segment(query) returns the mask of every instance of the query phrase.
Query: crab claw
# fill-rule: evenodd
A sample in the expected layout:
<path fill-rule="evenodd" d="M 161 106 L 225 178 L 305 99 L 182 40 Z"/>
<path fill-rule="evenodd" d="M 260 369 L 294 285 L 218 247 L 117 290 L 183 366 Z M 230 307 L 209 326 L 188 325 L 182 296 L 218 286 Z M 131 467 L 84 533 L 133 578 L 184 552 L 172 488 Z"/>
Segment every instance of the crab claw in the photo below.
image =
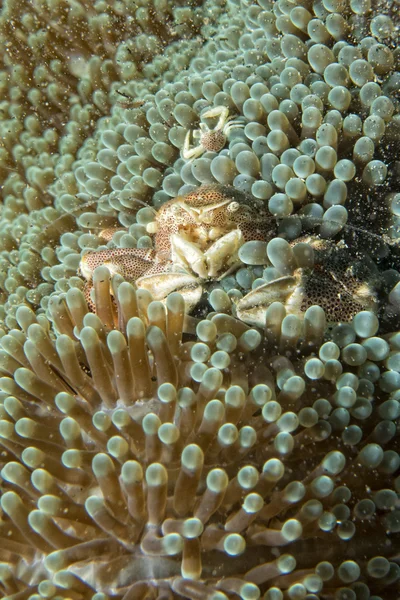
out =
<path fill-rule="evenodd" d="M 236 313 L 238 318 L 249 325 L 264 328 L 266 325 L 266 313 L 268 306 L 274 302 L 280 302 L 284 304 L 292 297 L 298 285 L 298 279 L 293 276 L 285 276 L 260 286 L 251 291 L 237 302 L 236 307 Z"/>
<path fill-rule="evenodd" d="M 239 229 L 236 229 L 224 235 L 212 244 L 208 250 L 204 254 L 206 260 L 209 277 L 218 277 L 220 279 L 229 273 L 233 269 L 241 264 L 238 254 L 239 248 L 243 245 L 244 241 L 243 235 Z"/>
<path fill-rule="evenodd" d="M 204 279 L 206 279 L 208 274 L 206 266 L 204 253 L 199 248 L 196 244 L 186 239 L 178 234 L 172 234 L 170 238 L 171 244 L 171 248 L 172 262 L 175 264 L 192 271 Z"/>
<path fill-rule="evenodd" d="M 185 273 L 175 272 L 165 272 L 152 275 L 146 275 L 137 279 L 136 283 L 137 287 L 148 290 L 152 295 L 154 300 L 165 301 L 168 295 L 173 292 L 179 292 L 183 297 L 185 304 L 185 311 L 189 313 L 198 303 L 202 295 L 202 288 L 197 278 Z"/>
<path fill-rule="evenodd" d="M 218 239 L 204 252 L 194 243 L 177 234 L 171 235 L 171 240 L 172 262 L 197 275 L 203 279 L 207 279 L 211 277 L 218 277 L 219 279 L 241 264 L 241 262 L 238 257 L 238 251 L 244 241 L 242 233 L 238 228 L 229 232 Z"/>

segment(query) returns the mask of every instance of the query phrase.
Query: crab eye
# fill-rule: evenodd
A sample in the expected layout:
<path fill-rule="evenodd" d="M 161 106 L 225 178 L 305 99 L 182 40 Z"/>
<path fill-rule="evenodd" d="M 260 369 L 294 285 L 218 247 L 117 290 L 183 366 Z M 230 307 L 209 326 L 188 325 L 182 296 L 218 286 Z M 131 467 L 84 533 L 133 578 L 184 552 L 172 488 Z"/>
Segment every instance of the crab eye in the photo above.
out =
<path fill-rule="evenodd" d="M 234 201 L 230 203 L 229 203 L 227 207 L 227 210 L 232 213 L 238 211 L 240 207 L 240 205 L 238 202 Z"/>

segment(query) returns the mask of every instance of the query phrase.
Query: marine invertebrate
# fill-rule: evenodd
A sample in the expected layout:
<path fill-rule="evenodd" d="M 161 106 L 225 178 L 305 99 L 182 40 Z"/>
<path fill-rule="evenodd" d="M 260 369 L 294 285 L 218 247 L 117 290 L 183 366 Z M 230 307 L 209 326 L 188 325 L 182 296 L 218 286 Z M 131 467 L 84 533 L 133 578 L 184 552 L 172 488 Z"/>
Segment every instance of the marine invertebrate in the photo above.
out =
<path fill-rule="evenodd" d="M 56 206 L 63 211 L 79 213 L 76 231 L 63 238 L 64 247 L 56 257 L 56 264 L 42 267 L 48 289 L 51 285 L 57 291 L 66 291 L 83 254 L 103 247 L 104 240 L 96 235 L 105 227 L 125 228 L 106 246 L 122 248 L 149 248 L 146 223 L 141 217 L 141 208 L 149 204 L 157 210 L 163 203 L 204 183 L 233 184 L 236 189 L 249 191 L 266 205 L 273 216 L 279 220 L 279 232 L 290 240 L 298 237 L 306 220 L 325 223 L 326 236 L 337 237 L 338 227 L 329 228 L 332 209 L 344 224 L 359 225 L 396 238 L 396 184 L 389 190 L 383 179 L 390 161 L 385 148 L 396 149 L 398 115 L 393 91 L 396 79 L 391 38 L 380 39 L 376 28 L 367 44 L 354 24 L 355 39 L 344 31 L 319 39 L 315 30 L 302 24 L 303 35 L 310 46 L 319 46 L 315 51 L 296 50 L 296 33 L 278 29 L 285 20 L 295 29 L 300 10 L 279 19 L 271 6 L 237 6 L 229 1 L 226 16 L 220 16 L 219 26 L 225 29 L 221 35 L 214 32 L 197 57 L 184 69 L 163 79 L 132 81 L 118 87 L 118 91 L 143 99 L 142 107 L 129 109 L 113 106 L 110 117 L 99 122 L 93 137 L 85 141 L 73 169 L 74 186 L 66 187 L 60 177 L 54 189 Z M 233 132 L 228 146 L 217 153 L 208 152 L 187 164 L 178 158 L 187 130 L 195 127 L 202 112 L 216 106 L 227 106 L 248 121 L 244 129 Z M 381 63 L 371 59 L 373 74 L 361 87 L 355 84 L 349 107 L 340 107 L 334 77 L 345 69 L 348 73 L 356 57 L 367 61 L 372 45 Z M 315 8 L 312 27 L 332 29 L 332 22 L 342 22 L 341 13 Z M 320 46 L 326 47 L 336 59 L 323 75 L 314 55 Z M 8 325 L 13 327 L 17 299 L 7 307 Z M 380 270 L 396 268 L 396 258 L 380 262 Z M 157 56 L 151 66 L 154 72 L 166 62 Z M 340 85 L 346 88 L 352 80 L 349 74 Z M 40 298 L 41 310 L 46 310 L 48 299 Z M 352 69 L 353 78 L 361 67 L 358 62 Z M 386 71 L 383 66 L 385 55 L 388 61 Z M 374 246 L 366 242 L 366 252 Z"/>
<path fill-rule="evenodd" d="M 259 279 L 259 285 L 236 303 L 236 315 L 247 323 L 261 327 L 265 326 L 268 306 L 277 301 L 283 303 L 290 314 L 301 315 L 313 304 L 323 307 L 329 323 L 349 322 L 361 310 L 377 311 L 378 307 L 377 293 L 379 282 L 378 270 L 375 264 L 365 256 L 360 260 L 355 253 L 344 243 L 335 244 L 328 240 L 324 240 L 317 237 L 303 237 L 290 244 L 282 238 L 275 238 L 267 245 L 262 245 L 258 249 L 258 254 L 265 253 L 265 259 L 269 259 L 271 267 L 266 269 L 267 282 L 263 283 Z M 255 249 L 253 245 L 241 247 L 241 256 L 243 260 L 254 260 Z"/>
<path fill-rule="evenodd" d="M 124 26 L 128 23 L 146 31 L 154 26 L 148 1 L 96 3 L 88 9 L 74 2 L 2 2 L 9 20 L 0 83 L 2 91 L 0 176 L 6 177 L 0 235 L 2 310 L 0 408 L 2 449 L 1 584 L 3 593 L 13 597 L 83 598 L 126 597 L 257 598 L 260 589 L 266 600 L 288 598 L 391 599 L 398 584 L 398 443 L 399 335 L 390 331 L 400 300 L 396 254 L 371 247 L 388 294 L 386 334 L 382 335 L 377 317 L 364 310 L 349 323 L 326 330 L 321 308 L 310 307 L 303 322 L 277 302 L 268 307 L 265 332 L 260 334 L 224 314 L 211 314 L 201 323 L 187 319 L 188 328 L 177 351 L 183 302 L 171 296 L 165 309 L 143 292 L 137 295 L 116 275 L 111 283 L 117 305 L 110 304 L 108 275 L 103 269 L 93 274 L 97 316 L 87 312 L 76 270 L 84 252 L 109 248 L 148 248 L 147 212 L 203 183 L 230 185 L 263 201 L 288 241 L 297 239 L 307 221 L 320 223 L 330 209 L 340 209 L 342 220 L 399 239 L 399 211 L 395 163 L 399 140 L 397 40 L 396 14 L 367 2 L 326 0 L 304 3 L 284 0 L 211 0 L 191 8 L 157 0 L 154 5 L 167 20 L 166 38 L 172 42 L 154 56 L 161 39 Z M 247 119 L 245 129 L 233 131 L 228 146 L 186 163 L 179 158 L 187 130 L 195 128 L 203 111 L 222 104 Z M 88 59 L 74 76 L 65 58 L 56 26 L 79 22 L 83 29 L 90 18 Z M 188 496 L 177 493 L 177 472 L 197 476 L 199 463 L 183 451 L 193 443 L 205 456 L 191 510 L 181 520 L 174 507 Z M 147 385 L 148 411 L 161 419 L 130 419 L 142 402 L 128 394 Z M 255 265 L 253 274 L 242 268 L 231 279 L 255 287 L 266 271 Z M 223 312 L 240 291 L 212 291 L 212 307 Z M 202 528 L 193 512 L 224 495 L 219 506 Z M 129 511 L 143 492 L 145 512 L 139 535 Z M 186 437 L 199 398 L 204 411 L 193 429 L 195 442 Z M 118 90 L 144 103 L 137 107 L 120 107 Z M 106 228 L 125 228 L 108 241 L 97 234 Z M 132 457 L 135 439 L 144 440 L 144 451 Z M 166 496 L 164 522 L 153 525 Z M 131 571 L 147 582 L 132 587 Z M 132 388 L 132 365 L 139 377 L 154 365 Z M 260 447 L 252 453 L 253 429 Z M 341 237 L 336 225 L 326 237 Z"/>
<path fill-rule="evenodd" d="M 192 160 L 201 156 L 205 151 L 218 152 L 223 149 L 225 145 L 230 132 L 234 129 L 241 128 L 245 126 L 243 119 L 235 119 L 233 116 L 229 117 L 229 109 L 224 106 L 217 106 L 202 113 L 202 118 L 210 118 L 217 117 L 218 120 L 214 128 L 210 129 L 206 122 L 200 121 L 200 129 L 193 131 L 189 130 L 186 135 L 181 153 L 182 158 L 186 160 Z M 190 139 L 191 137 L 198 142 L 194 147 L 190 148 Z"/>
<path fill-rule="evenodd" d="M 155 215 L 155 220 L 148 223 L 146 228 L 148 232 L 154 234 L 154 250 L 133 248 L 125 249 L 118 248 L 89 253 L 83 256 L 80 265 L 80 271 L 90 283 L 87 290 L 89 299 L 91 287 L 90 282 L 95 268 L 101 265 L 107 266 L 112 273 L 119 273 L 129 281 L 136 282 L 138 286 L 149 290 L 155 299 L 164 299 L 169 291 L 179 288 L 182 294 L 182 285 L 189 288 L 187 303 L 188 308 L 192 308 L 201 295 L 201 281 L 213 278 L 221 278 L 238 268 L 241 263 L 238 256 L 240 248 L 247 240 L 268 240 L 273 234 L 275 224 L 261 202 L 229 186 L 211 185 L 201 187 L 184 196 L 180 196 L 164 204 Z"/>
<path fill-rule="evenodd" d="M 3 171 L 7 176 L 2 224 L 1 286 L 6 327 L 14 327 L 16 306 L 24 303 L 46 312 L 51 291 L 64 292 L 76 283 L 74 277 L 82 254 L 103 246 L 104 240 L 96 234 L 106 227 L 122 227 L 129 231 L 115 236 L 116 247 L 144 247 L 148 240 L 136 214 L 147 203 L 155 207 L 204 183 L 219 183 L 249 192 L 269 206 L 270 213 L 280 220 L 280 230 L 291 240 L 302 234 L 300 222 L 286 220 L 289 216 L 312 217 L 319 221 L 332 209 L 342 209 L 343 219 L 397 239 L 398 231 L 395 166 L 390 163 L 398 148 L 397 69 L 395 58 L 396 28 L 375 25 L 390 18 L 382 13 L 375 18 L 365 5 L 328 6 L 318 3 L 310 8 L 278 2 L 207 1 L 193 9 L 162 4 L 169 30 L 160 38 L 118 28 L 116 46 L 110 50 L 110 20 L 123 28 L 124 18 L 113 5 L 112 16 L 103 14 L 103 3 L 97 3 L 88 17 L 107 42 L 105 65 L 95 57 L 103 52 L 100 41 L 76 95 L 65 94 L 72 104 L 71 114 L 58 110 L 70 124 L 57 138 L 52 131 L 42 131 L 34 117 L 20 123 L 24 130 L 15 149 L 17 164 L 9 161 L 4 165 L 19 172 Z M 187 164 L 179 158 L 187 131 L 197 127 L 202 112 L 222 106 L 246 120 L 245 128 L 232 131 L 228 145 L 217 153 L 208 152 Z M 58 213 L 78 215 L 76 228 L 64 236 L 56 253 L 51 245 L 40 248 L 28 262 L 25 247 L 33 240 L 26 211 L 38 210 L 38 224 L 44 219 L 43 201 L 52 202 Z M 4 90 L 12 100 L 5 126 L 8 149 L 14 145 L 15 114 L 26 115 L 26 84 L 31 74 L 21 78 L 7 63 L 4 73 Z M 10 21 L 16 24 L 5 37 L 16 61 L 22 51 L 13 36 L 26 40 L 22 13 L 10 2 Z M 30 5 L 26 20 L 38 26 L 47 17 L 52 32 L 54 7 Z M 124 9 L 140 29 L 154 30 L 144 6 L 138 6 L 134 16 Z M 140 101 L 141 106 L 120 107 L 121 93 Z M 396 261 L 390 258 L 379 266 L 382 270 L 396 268 Z M 27 263 L 35 263 L 36 279 L 30 278 L 25 268 Z M 40 51 L 36 45 L 31 64 L 43 63 Z M 40 77 L 37 84 L 43 85 L 52 107 L 50 88 Z M 102 95 L 94 94 L 91 110 L 91 89 L 98 90 L 100 80 Z M 35 29 L 32 39 L 50 37 Z M 64 27 L 68 28 L 73 11 L 65 15 Z M 56 75 L 58 90 L 65 80 Z M 185 40 L 174 34 L 181 30 Z M 164 53 L 152 54 L 162 46 Z"/>
<path fill-rule="evenodd" d="M 87 279 L 86 298 L 91 306 L 92 276 L 95 268 L 102 265 L 140 287 L 149 290 L 156 300 L 165 300 L 169 292 L 178 291 L 185 297 L 186 310 L 190 312 L 201 299 L 203 284 L 226 279 L 228 275 L 247 264 L 265 266 L 265 278 L 257 278 L 257 287 L 243 296 L 232 293 L 234 314 L 245 322 L 263 328 L 268 306 L 275 301 L 282 302 L 290 313 L 299 315 L 316 303 L 323 307 L 330 323 L 349 322 L 359 310 L 378 311 L 378 291 L 381 285 L 378 269 L 369 257 L 358 258 L 356 251 L 343 242 L 336 244 L 329 240 L 309 236 L 297 239 L 290 244 L 282 238 L 274 238 L 268 244 L 268 238 L 273 237 L 275 226 L 260 202 L 227 186 L 202 186 L 195 191 L 164 204 L 155 216 L 155 220 L 147 222 L 146 231 L 156 234 L 154 248 L 112 248 L 84 255 L 80 264 L 80 272 Z M 330 235 L 344 226 L 339 215 L 331 221 L 326 218 L 321 222 L 320 233 Z M 104 235 L 110 238 L 112 233 L 108 232 Z"/>
<path fill-rule="evenodd" d="M 391 594 L 400 575 L 395 559 L 398 534 L 395 473 L 400 463 L 394 436 L 400 404 L 392 394 L 397 384 L 398 335 L 380 338 L 377 318 L 369 312 L 358 313 L 352 324 L 335 328 L 326 343 L 324 313 L 318 306 L 308 309 L 303 323 L 276 302 L 269 312 L 266 337 L 227 315 L 219 314 L 197 322 L 195 335 L 185 333 L 183 299 L 177 293 L 169 296 L 166 307 L 114 278 L 119 313 L 112 314 L 107 271 L 103 266 L 94 273 L 97 315 L 88 312 L 82 293 L 72 289 L 64 298 L 53 298 L 50 308 L 56 340 L 49 336 L 50 323 L 22 306 L 16 314 L 22 329 L 1 338 L 2 402 L 0 441 L 2 448 L 2 565 L 0 583 L 6 595 L 42 593 L 87 599 L 102 593 L 110 597 L 225 598 L 274 598 L 312 595 L 316 598 L 378 593 Z M 351 558 L 362 547 L 363 561 Z"/>
<path fill-rule="evenodd" d="M 139 0 L 133 5 L 117 2 L 97 2 L 90 8 L 72 0 L 61 2 L 3 2 L 0 11 L 0 85 L 1 93 L 0 122 L 0 176 L 2 191 L 2 208 L 0 226 L 1 275 L 0 279 L 1 317 L 7 328 L 15 326 L 15 308 L 22 303 L 41 310 L 60 279 L 64 281 L 75 275 L 77 265 L 71 256 L 63 262 L 69 249 L 76 249 L 75 245 L 64 247 L 61 257 L 55 256 L 55 240 L 46 245 L 46 236 L 38 235 L 46 224 L 73 211 L 77 204 L 88 204 L 80 195 L 79 183 L 71 166 L 80 158 L 94 157 L 92 151 L 81 147 L 90 139 L 103 119 L 103 125 L 110 122 L 110 113 L 124 110 L 118 106 L 121 89 L 128 80 L 146 78 L 152 61 L 162 54 L 167 61 L 164 72 L 167 78 L 186 65 L 201 41 L 200 28 L 204 19 L 202 3 L 196 1 L 190 9 L 180 2 L 150 2 Z M 109 155 L 103 166 L 90 170 L 91 176 L 95 175 L 96 183 L 89 187 L 95 194 L 99 189 L 99 178 L 106 177 L 115 166 Z M 176 45 L 181 35 L 185 37 L 184 60 L 176 60 Z M 43 241 L 42 247 L 35 243 L 39 238 Z M 65 231 L 60 230 L 57 242 Z M 73 232 L 70 224 L 67 232 Z"/>

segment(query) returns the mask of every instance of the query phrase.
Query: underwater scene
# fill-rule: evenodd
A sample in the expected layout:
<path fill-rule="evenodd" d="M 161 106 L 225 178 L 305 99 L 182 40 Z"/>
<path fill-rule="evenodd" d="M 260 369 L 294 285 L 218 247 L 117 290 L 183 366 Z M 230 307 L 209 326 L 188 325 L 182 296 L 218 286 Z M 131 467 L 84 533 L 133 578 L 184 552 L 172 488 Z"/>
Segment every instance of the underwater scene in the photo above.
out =
<path fill-rule="evenodd" d="M 400 3 L 395 0 L 0 0 L 0 597 L 9 600 L 400 600 Z"/>

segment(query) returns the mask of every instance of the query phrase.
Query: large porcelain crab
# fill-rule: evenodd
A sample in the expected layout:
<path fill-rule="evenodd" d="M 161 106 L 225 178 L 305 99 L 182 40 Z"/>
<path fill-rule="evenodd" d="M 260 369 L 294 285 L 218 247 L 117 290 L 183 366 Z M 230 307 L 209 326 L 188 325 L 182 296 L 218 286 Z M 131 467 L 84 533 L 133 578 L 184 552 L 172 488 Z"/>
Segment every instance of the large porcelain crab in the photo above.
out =
<path fill-rule="evenodd" d="M 170 292 L 178 291 L 183 295 L 188 312 L 199 302 L 202 294 L 202 284 L 209 279 L 220 279 L 237 268 L 242 264 L 238 256 L 239 249 L 246 241 L 255 240 L 268 241 L 274 235 L 275 221 L 261 201 L 230 186 L 214 185 L 205 185 L 184 196 L 180 196 L 164 204 L 157 213 L 154 221 L 148 224 L 147 229 L 150 235 L 154 236 L 154 249 L 114 248 L 85 254 L 81 260 L 80 273 L 89 281 L 86 287 L 87 297 L 90 302 L 91 283 L 94 270 L 101 265 L 107 266 L 111 274 L 119 273 L 127 280 L 150 291 L 154 299 L 163 301 Z"/>
<path fill-rule="evenodd" d="M 288 313 L 300 315 L 313 305 L 323 306 L 328 323 L 349 322 L 359 310 L 376 311 L 378 306 L 376 292 L 377 275 L 374 263 L 364 255 L 361 261 L 343 242 L 336 243 L 313 235 L 289 243 L 274 235 L 276 229 L 274 220 L 260 201 L 230 186 L 209 185 L 200 187 L 187 195 L 173 199 L 162 206 L 147 227 L 149 234 L 154 236 L 154 249 L 112 248 L 87 254 L 81 259 L 80 271 L 88 281 L 86 289 L 88 303 L 93 306 L 91 294 L 93 272 L 99 265 L 107 266 L 111 274 L 120 274 L 127 280 L 149 291 L 155 300 L 164 301 L 170 292 L 179 291 L 184 298 L 187 312 L 191 311 L 200 300 L 205 282 L 221 279 L 244 264 L 239 258 L 239 250 L 245 242 L 258 240 L 266 244 L 265 263 L 272 265 L 273 278 L 240 298 L 233 298 L 232 313 L 247 324 L 264 328 L 267 324 L 267 309 L 274 302 L 280 302 Z"/>

